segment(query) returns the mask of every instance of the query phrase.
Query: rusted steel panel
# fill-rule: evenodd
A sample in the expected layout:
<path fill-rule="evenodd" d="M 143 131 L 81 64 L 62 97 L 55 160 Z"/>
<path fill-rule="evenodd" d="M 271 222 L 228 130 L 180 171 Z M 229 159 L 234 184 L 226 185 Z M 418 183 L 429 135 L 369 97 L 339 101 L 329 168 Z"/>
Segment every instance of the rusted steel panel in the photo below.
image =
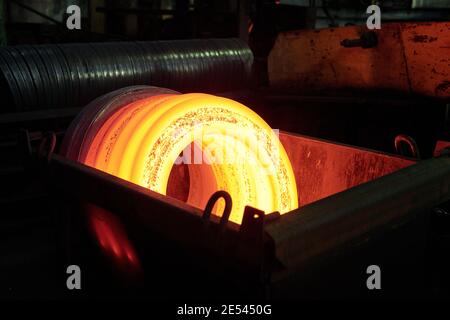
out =
<path fill-rule="evenodd" d="M 356 26 L 317 30 L 304 30 L 281 33 L 278 37 L 268 59 L 268 75 L 271 86 L 278 89 L 300 93 L 333 93 L 358 89 L 366 91 L 383 91 L 409 93 L 411 92 L 427 96 L 450 97 L 449 89 L 450 23 L 423 23 L 383 24 L 381 30 L 377 30 L 378 44 L 375 48 L 343 47 L 340 42 L 345 39 L 357 39 L 368 29 L 364 26 Z"/>
<path fill-rule="evenodd" d="M 271 85 L 278 88 L 295 89 L 301 92 L 324 92 L 329 89 L 334 91 L 347 88 L 366 88 L 375 87 L 401 91 L 408 91 L 408 82 L 405 63 L 403 56 L 398 25 L 383 25 L 379 38 L 378 48 L 364 49 L 358 47 L 348 48 L 341 46 L 341 41 L 345 39 L 355 39 L 360 37 L 361 33 L 367 30 L 364 26 L 336 28 L 319 30 L 310 30 L 286 32 L 279 35 L 269 57 L 268 64 L 269 80 Z"/>
<path fill-rule="evenodd" d="M 298 187 L 298 192 L 299 206 L 303 206 L 331 195 L 391 173 L 415 163 L 413 160 L 370 150 L 359 148 L 349 146 L 289 133 L 280 133 L 280 139 L 285 149 L 292 164 Z"/>
<path fill-rule="evenodd" d="M 444 97 L 450 97 L 450 22 L 444 23 L 400 24 L 402 37 L 411 85 L 411 90 L 420 94 L 431 96 Z"/>

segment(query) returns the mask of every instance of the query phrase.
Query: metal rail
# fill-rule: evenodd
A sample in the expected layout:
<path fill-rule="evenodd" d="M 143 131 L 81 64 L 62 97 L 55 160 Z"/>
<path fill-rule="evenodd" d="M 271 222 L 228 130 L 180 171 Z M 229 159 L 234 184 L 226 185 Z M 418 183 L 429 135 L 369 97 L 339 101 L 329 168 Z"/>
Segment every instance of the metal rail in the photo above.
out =
<path fill-rule="evenodd" d="M 393 173 L 355 187 L 297 209 L 266 225 L 265 231 L 274 241 L 276 259 L 284 266 L 284 271 L 277 274 L 274 279 L 280 279 L 296 272 L 307 263 L 321 256 L 332 253 L 355 240 L 365 237 L 369 237 L 376 232 L 392 228 L 403 222 L 414 218 L 416 214 L 430 210 L 434 207 L 450 199 L 450 158 L 447 154 L 443 156 L 422 161 Z"/>

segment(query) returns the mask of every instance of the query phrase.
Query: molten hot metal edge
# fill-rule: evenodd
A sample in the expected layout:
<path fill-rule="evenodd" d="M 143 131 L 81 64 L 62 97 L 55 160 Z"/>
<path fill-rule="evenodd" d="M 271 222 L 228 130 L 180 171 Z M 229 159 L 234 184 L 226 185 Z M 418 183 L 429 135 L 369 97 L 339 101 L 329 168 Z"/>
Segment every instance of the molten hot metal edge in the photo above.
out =
<path fill-rule="evenodd" d="M 195 181 L 191 181 L 187 203 L 202 209 L 213 192 L 219 190 L 224 190 L 230 193 L 233 203 L 230 220 L 237 223 L 241 222 L 245 205 L 249 205 L 268 213 L 276 211 L 285 213 L 298 207 L 297 190 L 295 178 L 290 161 L 276 134 L 264 120 L 246 106 L 232 100 L 207 94 L 192 93 L 190 94 L 163 94 L 138 99 L 124 104 L 113 113 L 94 134 L 90 143 L 83 142 L 81 148 L 86 150 L 79 153 L 85 155 L 79 161 L 162 194 L 166 194 L 169 177 L 172 167 L 182 162 L 187 163 L 191 177 L 195 177 Z M 180 158 L 180 154 L 191 145 L 202 152 L 200 159 Z M 224 203 L 218 202 L 214 212 L 218 213 L 222 212 Z"/>

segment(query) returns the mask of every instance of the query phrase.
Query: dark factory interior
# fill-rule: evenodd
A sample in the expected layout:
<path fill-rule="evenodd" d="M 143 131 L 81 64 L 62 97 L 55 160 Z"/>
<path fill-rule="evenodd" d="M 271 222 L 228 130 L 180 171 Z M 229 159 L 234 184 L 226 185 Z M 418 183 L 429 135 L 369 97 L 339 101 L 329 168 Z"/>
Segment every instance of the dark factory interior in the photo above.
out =
<path fill-rule="evenodd" d="M 0 300 L 118 298 L 192 302 L 259 301 L 245 313 L 268 314 L 272 303 L 313 299 L 450 299 L 450 4 L 450 0 L 21 0 L 0 0 L 0 180 Z M 224 306 L 228 314 L 244 313 L 241 307 Z"/>

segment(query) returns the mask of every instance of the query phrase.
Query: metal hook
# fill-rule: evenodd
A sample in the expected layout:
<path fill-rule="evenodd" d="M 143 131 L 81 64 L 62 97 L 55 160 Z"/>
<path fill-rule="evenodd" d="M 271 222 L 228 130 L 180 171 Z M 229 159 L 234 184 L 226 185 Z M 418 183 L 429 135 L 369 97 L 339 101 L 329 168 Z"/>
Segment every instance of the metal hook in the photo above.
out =
<path fill-rule="evenodd" d="M 408 146 L 411 156 L 415 158 L 420 158 L 420 156 L 419 149 L 417 144 L 413 138 L 407 135 L 403 134 L 400 134 L 395 137 L 394 142 L 395 149 L 398 154 L 403 155 L 405 155 L 404 154 L 401 148 L 402 144 L 406 144 Z"/>
<path fill-rule="evenodd" d="M 228 192 L 224 191 L 217 191 L 212 195 L 208 201 L 206 206 L 202 217 L 205 221 L 209 221 L 213 207 L 219 198 L 223 198 L 225 201 L 225 207 L 222 215 L 220 221 L 220 227 L 223 228 L 227 225 L 231 212 L 232 206 L 232 200 L 231 196 Z"/>
<path fill-rule="evenodd" d="M 42 140 L 39 146 L 38 153 L 38 157 L 41 158 L 45 158 L 49 163 L 50 161 L 52 153 L 53 154 L 56 144 L 56 136 L 54 132 L 47 132 L 42 139 Z"/>

